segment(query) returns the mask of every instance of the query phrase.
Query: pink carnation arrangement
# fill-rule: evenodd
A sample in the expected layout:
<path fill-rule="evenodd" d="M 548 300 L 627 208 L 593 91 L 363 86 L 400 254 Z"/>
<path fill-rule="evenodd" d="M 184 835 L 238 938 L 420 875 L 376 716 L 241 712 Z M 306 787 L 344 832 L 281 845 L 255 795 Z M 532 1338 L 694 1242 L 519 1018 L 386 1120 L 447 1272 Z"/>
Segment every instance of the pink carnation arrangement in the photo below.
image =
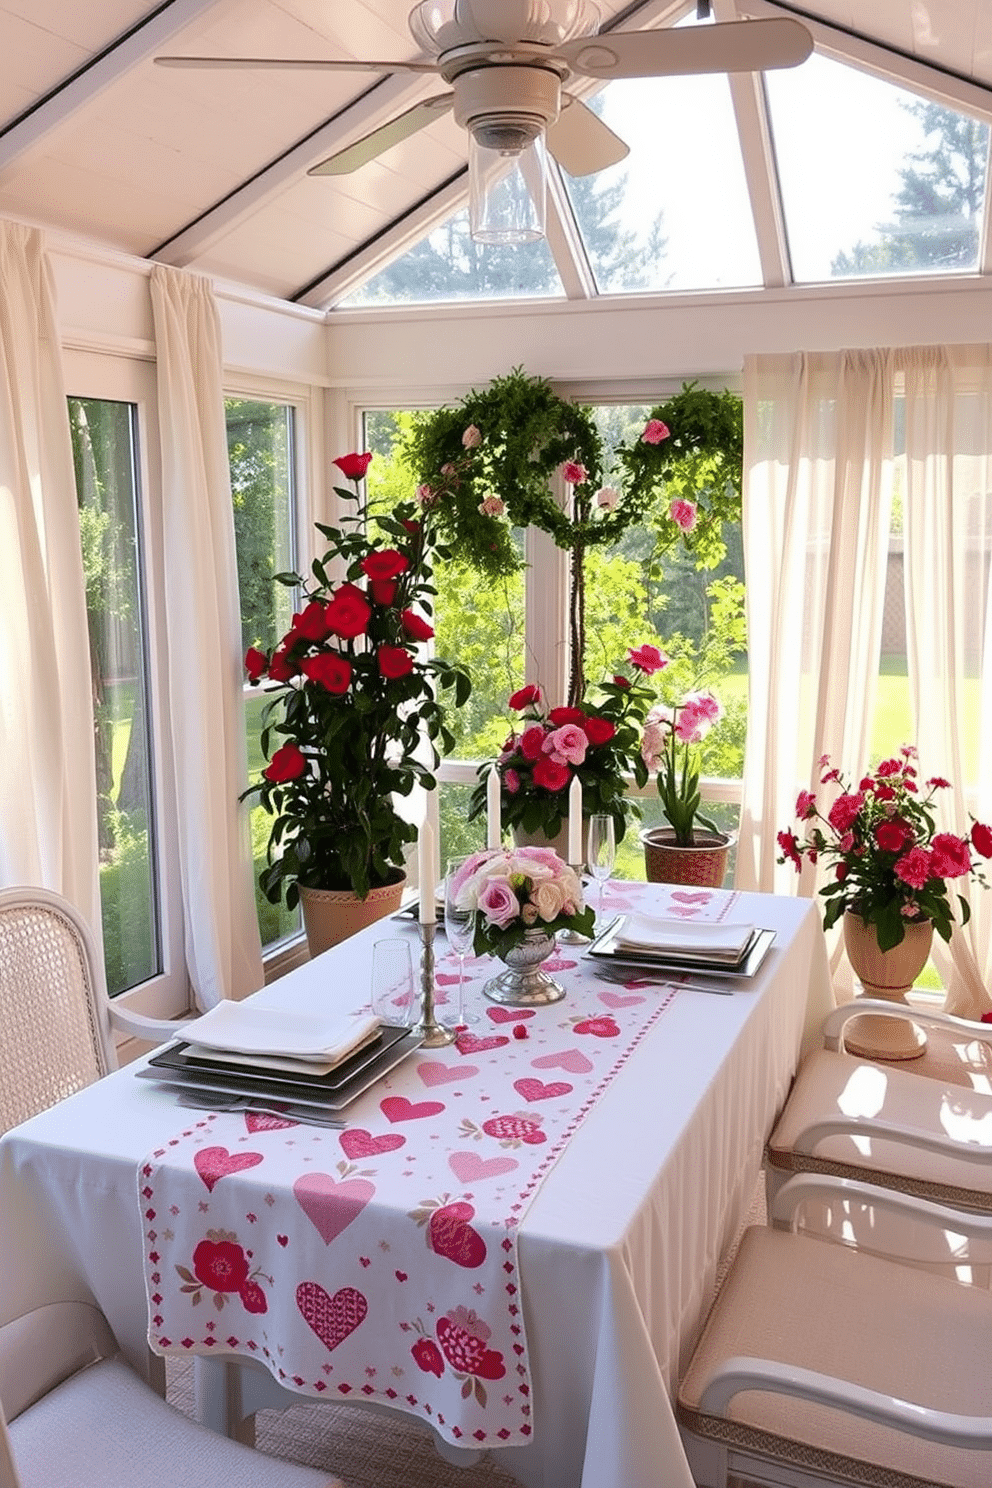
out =
<path fill-rule="evenodd" d="M 832 865 L 832 878 L 823 888 L 825 929 L 831 927 L 847 909 L 876 926 L 879 949 L 887 950 L 903 941 L 906 923 L 929 919 L 940 936 L 949 942 L 954 924 L 948 881 L 971 879 L 987 884 L 979 860 L 992 857 L 992 830 L 974 818 L 967 836 L 937 830 L 934 803 L 937 792 L 949 788 L 949 781 L 936 776 L 919 783 L 915 748 L 903 745 L 898 755 L 882 762 L 873 774 L 862 777 L 855 790 L 825 754 L 819 761 L 820 783 L 831 792 L 831 800 L 821 808 L 814 791 L 801 790 L 795 804 L 802 838 L 790 829 L 778 832 L 779 864 L 790 860 L 799 872 L 805 860 L 813 864 L 822 859 Z M 967 923 L 971 911 L 966 897 L 957 895 L 961 924 Z"/>
<path fill-rule="evenodd" d="M 475 913 L 475 954 L 500 953 L 521 942 L 528 930 L 541 929 L 553 935 L 559 929 L 570 929 L 592 937 L 595 919 L 592 908 L 585 906 L 581 883 L 575 872 L 549 847 L 524 846 L 510 850 L 488 850 L 471 855 L 464 863 L 453 881 L 452 890 L 457 908 Z"/>

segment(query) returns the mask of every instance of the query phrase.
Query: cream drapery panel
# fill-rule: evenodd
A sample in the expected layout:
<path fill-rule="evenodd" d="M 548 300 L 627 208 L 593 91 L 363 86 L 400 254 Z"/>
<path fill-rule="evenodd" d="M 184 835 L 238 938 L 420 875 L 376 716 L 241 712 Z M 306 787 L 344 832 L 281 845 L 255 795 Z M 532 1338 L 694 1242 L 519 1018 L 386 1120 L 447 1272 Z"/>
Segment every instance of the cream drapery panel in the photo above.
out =
<path fill-rule="evenodd" d="M 953 789 L 937 792 L 940 826 L 957 834 L 968 830 L 970 811 L 987 823 L 992 819 L 992 654 L 989 565 L 992 542 L 992 347 L 953 346 L 941 348 L 912 348 L 896 353 L 905 388 L 906 460 L 905 505 L 906 601 L 908 668 L 922 778 L 937 775 L 950 780 Z M 973 1019 L 992 1008 L 992 892 L 974 886 L 965 890 L 973 911 L 968 926 L 955 928 L 949 949 L 935 938 L 933 958 L 947 986 L 946 1009 Z M 976 787 L 973 798 L 966 793 L 966 783 Z"/>
<path fill-rule="evenodd" d="M 205 1009 L 225 997 L 240 998 L 259 988 L 265 979 L 254 903 L 247 812 L 237 801 L 248 780 L 242 696 L 241 643 L 235 541 L 223 397 L 220 325 L 208 279 L 156 265 L 150 278 L 156 345 L 163 490 L 163 529 L 170 723 L 175 771 L 173 809 L 179 842 L 187 971 L 198 1004 Z"/>
<path fill-rule="evenodd" d="M 41 234 L 20 224 L 0 220 L 0 658 L 0 885 L 37 885 L 63 894 L 87 920 L 98 946 L 102 946 L 91 675 L 84 580 L 70 430 L 53 280 Z"/>
<path fill-rule="evenodd" d="M 744 382 L 745 474 L 743 513 L 749 657 L 748 731 L 736 879 L 739 887 L 781 893 L 814 893 L 816 885 L 809 867 L 799 882 L 791 864 L 777 865 L 777 831 L 793 826 L 797 790 L 819 786 L 818 760 L 825 753 L 859 777 L 866 765 L 878 670 L 891 497 L 892 365 L 888 351 L 753 356 L 746 360 Z"/>

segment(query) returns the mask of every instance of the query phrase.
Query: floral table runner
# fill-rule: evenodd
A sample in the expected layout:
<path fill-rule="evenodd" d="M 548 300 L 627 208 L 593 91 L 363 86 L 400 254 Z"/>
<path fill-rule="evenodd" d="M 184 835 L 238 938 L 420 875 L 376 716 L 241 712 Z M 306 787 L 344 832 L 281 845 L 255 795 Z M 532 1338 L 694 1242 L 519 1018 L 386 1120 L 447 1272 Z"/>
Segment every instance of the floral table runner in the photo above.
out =
<path fill-rule="evenodd" d="M 488 1004 L 477 988 L 495 969 L 489 958 L 467 964 L 479 1020 L 446 1049 L 417 1052 L 347 1108 L 344 1128 L 329 1131 L 258 1113 L 205 1114 L 150 1154 L 139 1171 L 151 1348 L 161 1354 L 217 1353 L 259 1358 L 282 1384 L 304 1395 L 379 1400 L 423 1416 L 448 1442 L 490 1446 L 524 1444 L 532 1434 L 531 1382 L 522 1309 L 516 1234 L 530 1202 L 572 1135 L 676 994 L 673 987 L 605 987 L 564 947 L 544 965 L 566 985 L 567 999 L 546 1009 L 516 1009 Z M 723 919 L 732 896 L 695 893 L 693 917 Z M 633 907 L 642 885 L 614 883 L 608 888 L 608 908 Z M 450 988 L 456 979 L 453 957 L 439 957 L 438 981 Z"/>

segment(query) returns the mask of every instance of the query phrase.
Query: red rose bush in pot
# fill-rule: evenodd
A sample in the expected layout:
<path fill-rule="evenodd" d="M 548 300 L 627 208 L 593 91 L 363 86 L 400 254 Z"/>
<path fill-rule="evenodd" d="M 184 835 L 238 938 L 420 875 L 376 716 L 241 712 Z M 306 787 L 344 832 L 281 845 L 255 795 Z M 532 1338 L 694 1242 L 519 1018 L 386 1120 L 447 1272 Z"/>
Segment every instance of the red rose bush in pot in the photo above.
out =
<path fill-rule="evenodd" d="M 300 888 L 350 891 L 363 901 L 372 890 L 401 879 L 406 847 L 416 839 L 417 829 L 399 813 L 396 802 L 419 785 L 433 789 L 435 764 L 454 741 L 445 726 L 444 692 L 456 707 L 467 701 L 471 685 L 465 670 L 428 655 L 423 647 L 431 638 L 431 510 L 410 501 L 371 518 L 360 489 L 372 455 L 352 453 L 334 461 L 354 489 L 334 488 L 346 511 L 338 527 L 315 524 L 328 545 L 306 579 L 294 573 L 275 574 L 274 581 L 298 590 L 298 607 L 288 631 L 269 654 L 252 647 L 244 660 L 251 684 L 267 683 L 271 696 L 262 710 L 261 748 L 269 764 L 249 791 L 272 817 L 267 864 L 258 881 L 269 902 L 296 905 Z"/>

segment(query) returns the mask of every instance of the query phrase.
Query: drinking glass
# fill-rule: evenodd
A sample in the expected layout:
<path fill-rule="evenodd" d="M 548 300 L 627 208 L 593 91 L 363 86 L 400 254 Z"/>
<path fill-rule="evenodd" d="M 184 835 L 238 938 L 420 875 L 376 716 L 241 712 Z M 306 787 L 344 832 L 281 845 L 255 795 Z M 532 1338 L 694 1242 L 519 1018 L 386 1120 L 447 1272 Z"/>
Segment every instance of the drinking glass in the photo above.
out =
<path fill-rule="evenodd" d="M 603 905 L 606 880 L 610 877 L 615 861 L 615 841 L 613 817 L 607 813 L 590 816 L 588 829 L 587 850 L 587 866 L 590 873 L 599 885 L 597 920 L 601 921 L 603 917 Z"/>
<path fill-rule="evenodd" d="M 386 1023 L 397 1025 L 408 1025 L 412 1022 L 415 988 L 413 959 L 409 940 L 399 938 L 379 939 L 372 945 L 371 1000 L 372 1011 Z"/>
<path fill-rule="evenodd" d="M 457 908 L 452 892 L 452 885 L 459 870 L 467 860 L 467 855 L 448 859 L 445 881 L 444 918 L 445 931 L 449 946 L 458 958 L 459 972 L 456 1025 L 476 1021 L 476 1017 L 466 1013 L 464 995 L 464 960 L 473 948 L 475 925 L 475 913 L 470 909 Z"/>

